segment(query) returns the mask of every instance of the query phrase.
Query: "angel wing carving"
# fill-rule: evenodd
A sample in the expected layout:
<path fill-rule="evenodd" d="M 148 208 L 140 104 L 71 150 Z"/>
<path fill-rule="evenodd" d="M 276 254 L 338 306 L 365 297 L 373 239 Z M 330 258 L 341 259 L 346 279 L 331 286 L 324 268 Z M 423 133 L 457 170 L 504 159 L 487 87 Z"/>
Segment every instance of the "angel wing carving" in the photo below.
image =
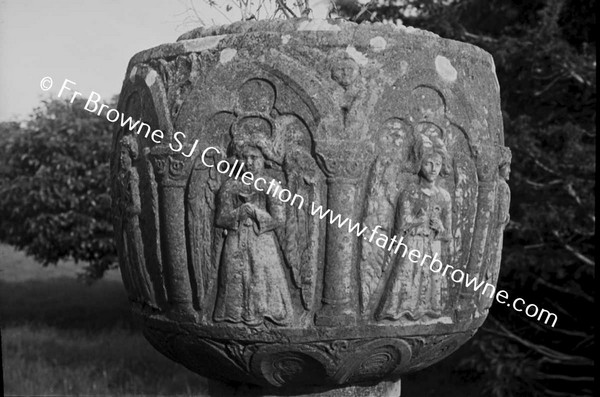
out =
<path fill-rule="evenodd" d="M 292 205 L 286 205 L 286 220 L 285 227 L 279 229 L 278 236 L 286 264 L 290 267 L 293 281 L 296 287 L 300 289 L 303 306 L 307 310 L 311 310 L 313 304 L 316 284 L 317 262 L 318 258 L 319 222 L 310 213 L 310 205 L 314 202 L 317 206 L 321 201 L 321 188 L 323 184 L 323 177 L 314 160 L 308 151 L 298 146 L 287 150 L 283 165 L 283 169 L 289 190 L 303 198 L 303 202 L 297 201 Z"/>
<path fill-rule="evenodd" d="M 206 307 L 204 303 L 206 298 L 214 287 L 215 277 L 223 236 L 223 230 L 214 226 L 214 221 L 216 206 L 216 194 L 222 182 L 222 175 L 218 173 L 215 167 L 206 167 L 198 156 L 195 161 L 186 192 L 186 223 L 189 258 L 193 272 L 192 283 L 195 303 L 200 307 Z M 220 149 L 219 153 L 212 150 L 205 158 L 206 163 L 217 163 L 224 158 L 225 149 Z"/>
<path fill-rule="evenodd" d="M 394 234 L 393 226 L 394 222 L 395 203 L 399 192 L 400 182 L 398 177 L 401 167 L 396 163 L 385 157 L 380 157 L 374 163 L 367 188 L 367 195 L 364 224 L 372 230 L 379 226 L 378 233 L 384 234 L 391 238 Z M 377 246 L 374 242 L 363 239 L 361 243 L 360 271 L 361 283 L 361 309 L 364 313 L 369 305 L 370 299 L 379 285 L 385 266 L 389 261 L 390 252 Z"/>

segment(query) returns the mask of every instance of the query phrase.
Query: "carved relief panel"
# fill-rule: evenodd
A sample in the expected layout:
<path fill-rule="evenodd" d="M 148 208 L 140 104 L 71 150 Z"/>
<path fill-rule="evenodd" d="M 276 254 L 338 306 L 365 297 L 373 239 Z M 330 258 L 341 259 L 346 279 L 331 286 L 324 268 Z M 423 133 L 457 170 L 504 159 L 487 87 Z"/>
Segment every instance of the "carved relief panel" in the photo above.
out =
<path fill-rule="evenodd" d="M 488 118 L 479 101 L 498 103 L 497 94 L 487 94 L 480 81 L 493 79 L 487 55 L 473 51 L 474 67 L 455 55 L 441 56 L 437 38 L 376 29 L 346 36 L 323 32 L 301 33 L 291 21 L 288 32 L 252 30 L 241 36 L 231 32 L 191 33 L 176 45 L 138 54 L 131 61 L 118 108 L 144 123 L 135 128 L 122 127 L 115 133 L 113 165 L 115 226 L 124 283 L 138 315 L 146 322 L 146 336 L 158 349 L 200 372 L 219 376 L 189 355 L 190 350 L 208 356 L 240 380 L 278 387 L 298 384 L 314 378 L 316 384 L 339 385 L 394 377 L 433 358 L 424 359 L 429 337 L 460 344 L 480 325 L 491 302 L 453 279 L 455 269 L 495 285 L 510 194 L 507 187 L 509 152 L 496 139 L 502 132 L 497 118 Z M 485 79 L 465 79 L 469 67 Z M 364 29 L 354 25 L 339 29 Z M 390 47 L 383 52 L 380 40 Z"/>

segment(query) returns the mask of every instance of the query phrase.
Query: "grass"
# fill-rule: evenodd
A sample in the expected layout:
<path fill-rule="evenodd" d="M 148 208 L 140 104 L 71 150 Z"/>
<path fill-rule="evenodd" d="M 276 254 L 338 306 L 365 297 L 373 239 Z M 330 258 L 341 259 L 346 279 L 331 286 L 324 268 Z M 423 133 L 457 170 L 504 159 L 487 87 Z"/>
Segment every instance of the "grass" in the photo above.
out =
<path fill-rule="evenodd" d="M 6 328 L 3 332 L 3 343 L 5 390 L 7 395 L 150 395 L 175 395 L 196 396 L 206 389 L 206 380 L 188 371 L 156 352 L 140 335 L 117 329 L 96 332 L 65 330 L 49 327 L 39 327 L 25 325 Z"/>
<path fill-rule="evenodd" d="M 57 266 L 44 267 L 9 247 L 0 245 L 0 310 L 4 388 L 5 395 L 70 395 L 125 396 L 130 395 L 207 396 L 208 381 L 166 358 L 152 348 L 142 335 L 140 330 L 130 314 L 126 296 L 118 271 L 112 271 L 103 279 L 89 287 L 75 279 L 80 267 L 72 263 L 61 263 Z M 403 378 L 402 393 L 404 397 L 425 397 L 443 395 L 449 397 L 462 397 L 481 396 L 481 391 L 476 382 L 464 380 L 455 370 L 457 361 L 469 353 L 468 346 L 436 365 Z"/>
<path fill-rule="evenodd" d="M 0 317 L 4 325 L 16 325 L 27 324 L 65 329 L 96 331 L 115 328 L 119 328 L 132 331 L 138 328 L 130 314 L 125 293 L 122 286 L 115 281 L 101 281 L 89 287 L 73 278 L 66 277 L 47 280 L 32 280 L 13 283 L 0 281 Z"/>
<path fill-rule="evenodd" d="M 2 322 L 2 348 L 4 389 L 5 395 L 102 395 L 115 396 L 138 395 L 167 395 L 200 396 L 207 393 L 207 380 L 164 357 L 150 346 L 131 317 L 125 292 L 118 272 L 111 272 L 102 280 L 89 287 L 78 281 L 76 275 L 81 268 L 71 262 L 45 268 L 9 247 L 0 245 L 0 318 Z"/>

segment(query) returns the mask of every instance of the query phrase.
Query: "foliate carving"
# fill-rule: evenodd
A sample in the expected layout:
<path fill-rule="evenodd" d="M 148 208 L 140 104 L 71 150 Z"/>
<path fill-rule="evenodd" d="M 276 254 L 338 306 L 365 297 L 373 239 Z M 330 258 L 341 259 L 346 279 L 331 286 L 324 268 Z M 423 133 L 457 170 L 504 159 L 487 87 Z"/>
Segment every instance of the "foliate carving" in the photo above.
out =
<path fill-rule="evenodd" d="M 157 180 L 160 186 L 167 187 L 185 187 L 192 165 L 192 163 L 182 155 L 175 153 L 168 148 L 164 147 L 155 147 L 150 152 L 150 157 L 154 167 L 154 172 L 157 177 Z"/>
<path fill-rule="evenodd" d="M 356 342 L 352 344 L 352 341 L 344 340 L 334 340 L 336 341 L 319 343 L 315 345 L 327 352 L 335 360 L 341 360 L 343 356 L 347 353 L 349 349 L 353 349 Z"/>
<path fill-rule="evenodd" d="M 327 377 L 326 370 L 322 362 L 314 352 L 308 353 L 309 349 L 300 349 L 296 350 L 288 349 L 284 351 L 280 349 L 268 349 L 272 346 L 266 349 L 259 349 L 252 359 L 252 368 L 255 375 L 263 378 L 271 385 L 276 387 L 289 386 L 302 386 L 304 387 L 319 384 L 318 380 Z"/>
<path fill-rule="evenodd" d="M 410 346 L 406 341 L 397 339 L 381 339 L 362 343 L 354 343 L 353 349 L 348 349 L 345 357 L 335 375 L 336 381 L 341 384 L 346 383 L 354 383 L 370 381 L 378 377 L 386 377 L 405 368 L 411 360 L 412 351 Z"/>
<path fill-rule="evenodd" d="M 365 172 L 365 170 L 372 160 L 373 154 L 373 146 L 370 142 L 359 143 L 344 141 L 327 141 L 323 142 L 317 142 L 318 161 L 328 178 L 335 179 L 346 179 L 350 180 L 357 179 Z"/>
<path fill-rule="evenodd" d="M 414 370 L 425 368 L 439 361 L 444 357 L 446 357 L 456 351 L 462 345 L 474 335 L 474 331 L 450 335 L 435 335 L 428 337 L 417 337 L 413 338 L 408 341 L 412 347 L 413 350 Z"/>
<path fill-rule="evenodd" d="M 352 24 L 336 24 L 328 34 L 296 32 L 302 21 L 287 21 L 283 24 L 244 23 L 243 31 L 222 27 L 217 36 L 209 35 L 139 53 L 131 61 L 118 109 L 148 124 L 145 135 L 122 126 L 114 136 L 112 170 L 116 234 L 123 279 L 136 313 L 144 322 L 146 336 L 157 349 L 196 372 L 216 378 L 296 391 L 305 386 L 326 387 L 397 379 L 402 373 L 427 366 L 456 349 L 481 325 L 491 302 L 436 270 L 449 266 L 494 285 L 497 279 L 504 228 L 507 224 L 510 195 L 507 184 L 510 153 L 502 146 L 500 117 L 488 113 L 499 106 L 497 91 L 485 88 L 496 84 L 488 55 L 471 47 L 431 36 Z M 439 53 L 457 74 L 450 78 L 439 70 Z M 416 250 L 424 264 L 409 257 Z M 389 249 L 400 241 L 407 248 Z"/>
<path fill-rule="evenodd" d="M 170 357 L 176 356 L 183 357 L 183 364 L 194 370 L 208 371 L 213 375 L 220 366 L 234 371 L 232 378 L 278 388 L 285 387 L 297 387 L 302 388 L 321 385 L 341 385 L 351 383 L 372 382 L 392 377 L 396 378 L 403 372 L 419 366 L 426 360 L 430 360 L 435 348 L 439 344 L 449 352 L 465 340 L 464 334 L 446 336 L 368 339 L 364 340 L 308 341 L 301 343 L 267 343 L 249 344 L 236 341 L 216 341 L 168 332 L 159 327 L 151 327 L 147 329 L 146 336 L 154 346 Z M 208 363 L 195 361 L 194 354 L 209 357 Z M 421 356 L 415 357 L 415 349 Z"/>

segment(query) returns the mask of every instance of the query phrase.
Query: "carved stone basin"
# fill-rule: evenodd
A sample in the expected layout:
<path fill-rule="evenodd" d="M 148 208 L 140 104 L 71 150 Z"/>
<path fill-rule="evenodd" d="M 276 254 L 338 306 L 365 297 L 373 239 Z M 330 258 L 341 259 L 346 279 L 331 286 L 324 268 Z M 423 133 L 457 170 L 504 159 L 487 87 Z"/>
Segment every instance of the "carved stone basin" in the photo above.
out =
<path fill-rule="evenodd" d="M 402 374 L 427 367 L 449 355 L 472 336 L 485 319 L 498 273 L 509 195 L 506 181 L 511 152 L 504 148 L 498 84 L 491 55 L 474 46 L 440 38 L 431 33 L 388 25 L 300 19 L 291 21 L 247 22 L 185 33 L 176 43 L 162 45 L 136 54 L 129 63 L 119 102 L 119 111 L 146 124 L 122 127 L 115 133 L 112 166 L 116 234 L 124 283 L 136 314 L 143 321 L 145 338 L 160 352 L 201 375 L 230 382 L 250 383 L 283 391 L 315 387 L 331 388 L 399 379 Z M 485 283 L 478 291 L 465 284 L 466 276 Z"/>

